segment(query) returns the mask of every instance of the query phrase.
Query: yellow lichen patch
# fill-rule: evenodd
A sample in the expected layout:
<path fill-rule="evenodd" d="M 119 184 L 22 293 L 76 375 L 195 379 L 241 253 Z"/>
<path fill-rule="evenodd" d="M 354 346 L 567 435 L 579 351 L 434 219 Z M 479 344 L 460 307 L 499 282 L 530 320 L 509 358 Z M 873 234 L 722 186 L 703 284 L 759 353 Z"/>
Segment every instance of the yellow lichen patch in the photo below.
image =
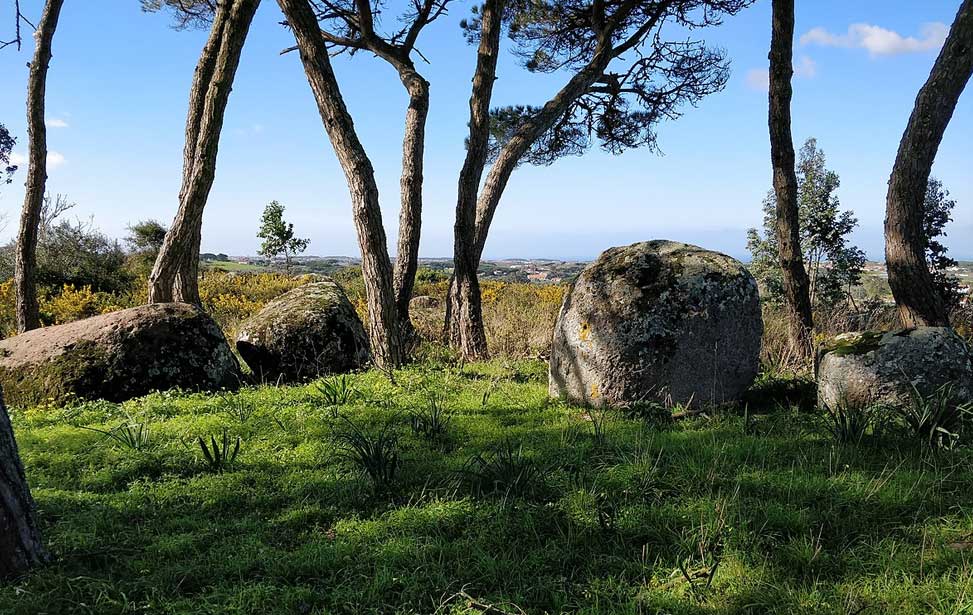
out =
<path fill-rule="evenodd" d="M 579 333 L 579 337 L 580 341 L 584 342 L 589 340 L 590 334 L 590 325 L 586 322 L 582 322 L 580 326 Z"/>
<path fill-rule="evenodd" d="M 599 387 L 597 383 L 592 383 L 590 387 L 590 391 L 589 396 L 590 399 L 595 399 L 600 396 L 600 392 Z"/>

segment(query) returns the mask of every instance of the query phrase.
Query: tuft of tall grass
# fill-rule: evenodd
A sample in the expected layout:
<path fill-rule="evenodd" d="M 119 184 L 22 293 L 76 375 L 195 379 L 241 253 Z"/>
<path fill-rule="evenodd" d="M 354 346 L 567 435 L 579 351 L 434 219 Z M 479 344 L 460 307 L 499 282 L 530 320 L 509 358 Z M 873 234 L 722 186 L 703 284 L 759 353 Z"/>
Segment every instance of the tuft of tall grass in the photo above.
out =
<path fill-rule="evenodd" d="M 339 456 L 349 461 L 368 478 L 375 491 L 392 491 L 399 467 L 399 436 L 396 430 L 396 418 L 389 419 L 376 433 L 344 415 L 339 415 L 340 426 L 335 431 L 333 436 L 339 447 Z"/>

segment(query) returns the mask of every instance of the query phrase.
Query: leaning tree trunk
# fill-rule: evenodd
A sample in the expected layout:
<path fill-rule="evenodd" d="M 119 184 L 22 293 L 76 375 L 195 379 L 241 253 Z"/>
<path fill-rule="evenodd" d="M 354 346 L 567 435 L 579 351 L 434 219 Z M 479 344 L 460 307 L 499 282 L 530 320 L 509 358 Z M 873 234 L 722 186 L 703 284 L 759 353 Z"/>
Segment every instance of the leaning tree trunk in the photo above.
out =
<path fill-rule="evenodd" d="M 804 265 L 800 243 L 799 217 L 795 155 L 791 133 L 792 63 L 794 26 L 794 0 L 773 0 L 772 35 L 770 54 L 769 89 L 769 126 L 774 187 L 776 198 L 776 229 L 779 261 L 782 273 L 788 316 L 790 345 L 800 358 L 811 357 L 813 320 L 809 278 Z"/>
<path fill-rule="evenodd" d="M 886 245 L 886 261 L 890 285 L 903 326 L 947 326 L 949 321 L 946 305 L 933 280 L 925 259 L 926 238 L 923 232 L 923 203 L 931 168 L 946 128 L 952 116 L 958 100 L 973 72 L 973 0 L 963 0 L 949 34 L 926 83 L 920 90 L 911 116 L 902 138 L 889 182 L 885 223 Z"/>
<path fill-rule="evenodd" d="M 191 90 L 187 116 L 182 187 L 180 191 L 178 212 L 160 250 L 150 277 L 148 298 L 150 303 L 175 301 L 200 304 L 197 279 L 203 211 L 215 177 L 217 153 L 225 111 L 240 58 L 259 0 L 229 0 L 218 5 L 209 37 L 198 62 Z"/>
<path fill-rule="evenodd" d="M 47 151 L 45 115 L 46 80 L 52 53 L 52 42 L 64 0 L 48 0 L 35 33 L 36 45 L 29 72 L 27 102 L 27 123 L 29 142 L 29 157 L 25 196 L 16 246 L 15 267 L 16 315 L 18 332 L 23 332 L 40 327 L 39 310 L 36 292 L 36 251 L 41 212 L 46 189 L 47 169 Z"/>
<path fill-rule="evenodd" d="M 320 28 L 314 13 L 307 0 L 277 0 L 293 32 L 304 68 L 324 125 L 347 180 L 353 207 L 353 216 L 362 257 L 362 267 L 367 300 L 370 342 L 374 361 L 382 370 L 398 367 L 404 359 L 401 335 L 398 325 L 391 261 L 389 257 L 373 167 L 356 133 L 353 121 L 345 106 L 330 63 L 328 50 L 320 34 Z"/>
<path fill-rule="evenodd" d="M 487 0 L 483 6 L 477 64 L 474 75 L 470 102 L 470 129 L 466 157 L 458 180 L 458 193 L 454 231 L 454 270 L 449 292 L 446 327 L 450 345 L 469 361 L 486 356 L 487 346 L 481 311 L 481 296 L 477 277 L 478 259 L 475 246 L 476 204 L 480 180 L 487 160 L 489 139 L 489 111 L 499 51 L 502 15 L 504 8 L 504 0 Z"/>
<path fill-rule="evenodd" d="M 429 105 L 429 83 L 415 71 L 404 70 L 402 74 L 402 80 L 410 95 L 410 102 L 406 116 L 400 185 L 401 197 L 397 254 L 393 274 L 396 306 L 399 324 L 404 339 L 411 339 L 415 336 L 408 307 L 412 296 L 417 268 L 421 228 L 423 172 L 423 161 L 425 141 L 425 128 Z"/>
<path fill-rule="evenodd" d="M 34 505 L 25 476 L 9 417 L 3 402 L 2 392 L 0 392 L 0 579 L 10 579 L 21 575 L 31 568 L 48 561 L 48 555 L 43 547 L 34 514 Z"/>

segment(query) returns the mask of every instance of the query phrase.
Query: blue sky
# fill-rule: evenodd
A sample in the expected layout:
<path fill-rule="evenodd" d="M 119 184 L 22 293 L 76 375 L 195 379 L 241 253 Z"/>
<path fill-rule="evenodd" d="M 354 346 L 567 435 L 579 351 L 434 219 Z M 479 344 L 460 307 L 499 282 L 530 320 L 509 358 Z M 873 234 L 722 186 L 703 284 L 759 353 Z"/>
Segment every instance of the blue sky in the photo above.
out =
<path fill-rule="evenodd" d="M 485 257 L 591 258 L 610 246 L 656 238 L 678 239 L 745 257 L 745 230 L 761 222 L 761 200 L 771 185 L 766 121 L 766 57 L 769 44 L 770 0 L 762 0 L 721 27 L 699 33 L 709 44 L 725 48 L 734 72 L 726 89 L 658 129 L 663 156 L 638 150 L 616 157 L 596 151 L 542 168 L 523 167 L 515 172 L 493 225 Z M 57 33 L 48 84 L 49 147 L 52 152 L 49 191 L 64 193 L 79 204 L 72 214 L 93 221 L 108 235 L 122 237 L 129 222 L 151 217 L 169 223 L 177 206 L 188 90 L 205 31 L 172 31 L 167 15 L 141 13 L 135 0 L 67 1 Z M 795 145 L 814 135 L 843 181 L 839 193 L 843 206 L 854 210 L 862 223 L 853 240 L 873 258 L 881 258 L 886 184 L 899 140 L 919 88 L 924 82 L 960 0 L 816 0 L 798 2 L 794 115 Z M 312 238 L 308 254 L 358 255 L 345 181 L 320 122 L 297 55 L 277 53 L 293 43 L 275 1 L 263 1 L 246 46 L 227 113 L 216 178 L 204 219 L 203 250 L 236 254 L 254 254 L 259 214 L 269 200 L 281 200 L 300 235 Z M 419 67 L 432 86 L 427 148 L 422 257 L 450 256 L 457 175 L 462 162 L 474 52 L 464 41 L 458 23 L 471 5 L 457 2 L 448 17 L 428 27 L 418 45 L 431 64 Z M 334 61 L 345 99 L 376 170 L 392 250 L 398 210 L 398 179 L 405 93 L 393 71 L 379 59 L 341 57 Z M 933 168 L 958 202 L 947 243 L 957 257 L 973 258 L 973 92 L 962 97 Z M 24 96 L 30 43 L 19 53 L 10 47 L 0 52 L 0 119 L 20 140 L 15 153 L 26 155 Z M 507 53 L 501 62 L 494 103 L 541 104 L 567 77 L 530 75 Z M 12 236 L 23 193 L 24 172 L 0 192 L 0 208 L 10 221 L 0 240 Z M 21 0 L 27 14 L 39 15 L 41 0 Z M 12 21 L 6 14 L 0 20 L 4 39 Z"/>

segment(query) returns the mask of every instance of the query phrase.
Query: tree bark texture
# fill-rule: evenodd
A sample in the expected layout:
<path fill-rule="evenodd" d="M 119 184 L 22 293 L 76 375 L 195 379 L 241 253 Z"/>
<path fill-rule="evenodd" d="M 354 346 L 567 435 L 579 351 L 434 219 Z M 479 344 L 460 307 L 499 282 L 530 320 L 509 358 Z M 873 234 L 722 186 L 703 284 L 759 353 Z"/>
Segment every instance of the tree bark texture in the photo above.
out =
<path fill-rule="evenodd" d="M 191 89 L 187 115 L 183 175 L 179 198 L 179 208 L 158 255 L 149 280 L 149 303 L 158 303 L 171 301 L 200 304 L 197 280 L 203 212 L 215 177 L 218 148 L 226 108 L 242 52 L 259 0 L 227 0 L 218 5 L 209 37 L 200 55 Z"/>
<path fill-rule="evenodd" d="M 450 305 L 447 315 L 447 328 L 452 346 L 466 358 L 471 359 L 486 353 L 481 296 L 475 279 L 491 224 L 503 193 L 513 171 L 533 143 L 548 130 L 568 111 L 572 103 L 585 93 L 602 75 L 614 58 L 631 48 L 628 41 L 613 47 L 614 29 L 622 25 L 637 3 L 627 3 L 615 16 L 613 23 L 606 26 L 590 61 L 582 68 L 532 117 L 523 123 L 500 151 L 490 170 L 477 199 L 477 186 L 484 167 L 481 163 L 474 178 L 461 173 L 460 192 L 455 231 L 454 276 L 450 294 Z M 474 79 L 474 95 L 471 99 L 471 131 L 469 160 L 477 127 L 474 104 L 477 100 L 476 83 Z M 664 2 L 658 6 L 656 15 L 647 21 L 640 30 L 653 28 L 669 8 L 670 3 Z M 469 214 L 466 198 L 476 199 L 471 232 L 466 218 Z M 478 345 L 471 346 L 468 340 L 474 340 Z M 481 48 L 486 37 L 481 34 Z M 483 151 L 485 161 L 486 146 L 484 140 Z"/>
<path fill-rule="evenodd" d="M 945 130 L 952 116 L 959 98 L 973 73 L 973 0 L 963 0 L 949 34 L 926 82 L 918 94 L 913 111 L 901 140 L 889 182 L 885 223 L 886 245 L 885 253 L 890 285 L 903 326 L 948 326 L 949 320 L 946 305 L 935 285 L 925 259 L 926 238 L 923 233 L 923 204 L 930 172 Z"/>
<path fill-rule="evenodd" d="M 47 0 L 34 36 L 36 42 L 35 49 L 29 72 L 27 99 L 27 120 L 29 156 L 25 195 L 16 245 L 15 270 L 16 315 L 18 332 L 23 332 L 40 327 L 36 282 L 36 252 L 41 211 L 46 190 L 47 170 L 47 146 L 45 116 L 46 83 L 48 70 L 52 55 L 52 42 L 64 0 Z"/>
<path fill-rule="evenodd" d="M 368 308 L 369 334 L 374 362 L 382 369 L 390 369 L 401 365 L 404 357 L 397 315 L 391 261 L 389 257 L 379 202 L 379 196 L 372 165 L 356 133 L 353 121 L 345 106 L 331 65 L 327 48 L 314 13 L 306 0 L 277 0 L 294 34 L 300 56 L 323 123 L 347 179 L 353 208 L 353 218 L 362 255 L 362 265 Z"/>
<path fill-rule="evenodd" d="M 792 66 L 794 24 L 794 0 L 773 0 L 772 32 L 770 53 L 769 90 L 769 127 L 774 190 L 776 197 L 776 232 L 778 243 L 778 255 L 785 293 L 791 349 L 801 358 L 809 358 L 812 352 L 813 315 L 810 294 L 810 282 L 804 265 L 800 242 L 798 195 L 794 150 L 791 130 Z"/>
<path fill-rule="evenodd" d="M 396 306 L 399 322 L 404 338 L 412 338 L 414 333 L 409 310 L 409 304 L 413 292 L 417 268 L 421 229 L 423 173 L 423 162 L 425 139 L 425 128 L 429 106 L 429 83 L 415 71 L 406 69 L 400 72 L 403 83 L 410 95 L 410 102 L 406 114 L 400 184 L 401 199 L 397 251 L 393 274 Z"/>
<path fill-rule="evenodd" d="M 454 270 L 448 300 L 446 327 L 450 345 L 469 361 L 484 357 L 488 353 L 483 323 L 480 291 L 477 277 L 478 259 L 475 240 L 477 195 L 482 174 L 487 163 L 490 121 L 489 112 L 499 52 L 504 0 L 486 0 L 482 9 L 480 39 L 470 101 L 470 129 L 465 160 L 459 176 L 456 215 L 454 227 Z"/>
<path fill-rule="evenodd" d="M 18 577 L 34 567 L 48 561 L 49 557 L 42 544 L 34 513 L 34 504 L 28 486 L 9 417 L 0 391 L 0 579 L 8 579 Z"/>

